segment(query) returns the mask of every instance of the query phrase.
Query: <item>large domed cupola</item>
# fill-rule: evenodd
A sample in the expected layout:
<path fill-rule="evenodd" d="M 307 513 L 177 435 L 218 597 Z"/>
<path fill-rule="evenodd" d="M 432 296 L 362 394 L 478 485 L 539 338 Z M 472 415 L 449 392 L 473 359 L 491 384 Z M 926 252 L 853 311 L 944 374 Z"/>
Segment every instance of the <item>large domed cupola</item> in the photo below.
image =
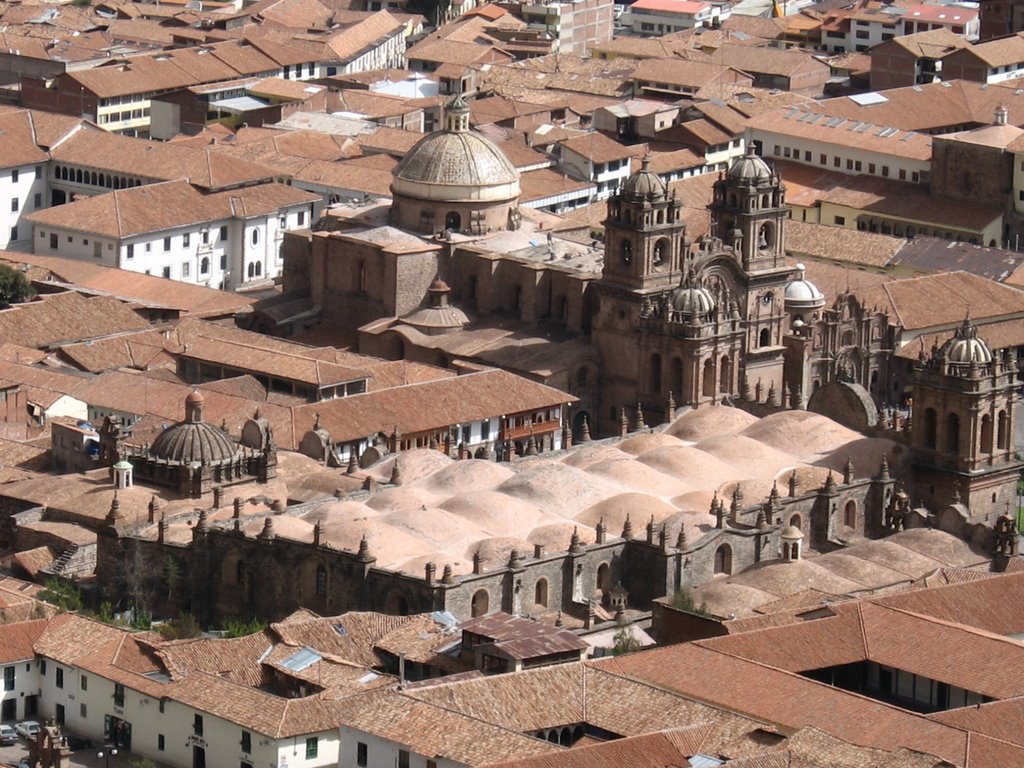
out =
<path fill-rule="evenodd" d="M 650 169 L 650 155 L 645 155 L 642 161 L 640 170 L 630 176 L 624 184 L 621 193 L 622 197 L 635 201 L 663 199 L 667 196 L 668 192 L 667 186 L 658 174 Z"/>
<path fill-rule="evenodd" d="M 194 389 L 185 400 L 185 420 L 167 428 L 158 436 L 151 446 L 150 453 L 156 458 L 164 461 L 187 465 L 209 465 L 233 460 L 240 449 L 223 430 L 203 420 L 204 396 Z"/>
<path fill-rule="evenodd" d="M 391 224 L 407 230 L 432 235 L 447 231 L 481 235 L 491 231 L 517 228 L 519 223 L 518 200 L 520 193 L 520 174 L 496 144 L 469 128 L 469 105 L 458 95 L 447 105 L 444 130 L 431 133 L 415 144 L 393 170 Z"/>
<path fill-rule="evenodd" d="M 784 295 L 785 308 L 787 312 L 795 316 L 801 316 L 805 313 L 818 311 L 825 305 L 826 301 L 824 296 L 814 283 L 805 278 L 805 267 L 802 263 L 796 265 L 797 277 L 787 284 Z"/>
<path fill-rule="evenodd" d="M 992 353 L 985 341 L 979 337 L 977 327 L 971 323 L 968 317 L 957 329 L 953 337 L 945 342 L 939 352 L 940 357 L 947 363 L 953 366 L 987 365 L 991 363 L 993 359 Z"/>

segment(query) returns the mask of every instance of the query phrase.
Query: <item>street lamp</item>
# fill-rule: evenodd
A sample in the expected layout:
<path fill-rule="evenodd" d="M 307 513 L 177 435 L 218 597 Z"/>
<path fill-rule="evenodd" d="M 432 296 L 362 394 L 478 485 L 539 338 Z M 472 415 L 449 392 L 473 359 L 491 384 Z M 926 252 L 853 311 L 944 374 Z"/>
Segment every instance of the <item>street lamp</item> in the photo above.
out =
<path fill-rule="evenodd" d="M 118 751 L 116 747 L 109 747 L 104 750 L 100 750 L 96 753 L 98 758 L 105 758 L 105 764 L 106 768 L 110 768 L 110 758 L 117 755 Z"/>

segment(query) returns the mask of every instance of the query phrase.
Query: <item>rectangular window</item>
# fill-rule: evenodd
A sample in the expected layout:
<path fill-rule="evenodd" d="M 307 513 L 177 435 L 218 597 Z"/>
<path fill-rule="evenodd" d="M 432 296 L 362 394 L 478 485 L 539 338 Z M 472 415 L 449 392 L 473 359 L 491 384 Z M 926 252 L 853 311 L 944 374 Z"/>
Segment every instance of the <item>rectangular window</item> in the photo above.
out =
<path fill-rule="evenodd" d="M 905 169 L 899 169 L 899 171 L 898 176 L 900 180 L 906 180 L 906 173 Z"/>
<path fill-rule="evenodd" d="M 205 245 L 209 244 L 209 231 L 204 229 L 201 233 L 201 242 Z"/>
<path fill-rule="evenodd" d="M 182 262 L 181 267 L 181 277 L 186 278 L 190 277 L 190 262 Z"/>
<path fill-rule="evenodd" d="M 10 691 L 14 690 L 15 684 L 15 667 L 12 666 L 4 668 L 4 691 Z"/>
<path fill-rule="evenodd" d="M 126 251 L 126 259 L 134 259 L 134 244 L 128 244 Z"/>
<path fill-rule="evenodd" d="M 834 167 L 839 168 L 841 167 L 841 158 L 835 155 L 833 163 Z"/>
<path fill-rule="evenodd" d="M 57 667 L 55 676 L 57 688 L 63 688 L 64 680 L 64 671 L 61 667 Z"/>
<path fill-rule="evenodd" d="M 80 687 L 82 691 L 88 691 L 88 677 L 85 675 L 81 675 L 80 682 Z"/>
<path fill-rule="evenodd" d="M 398 768 L 409 768 L 410 762 L 410 755 L 409 751 L 405 750 L 399 750 L 398 764 Z"/>
<path fill-rule="evenodd" d="M 858 160 L 854 162 L 854 170 L 858 172 L 862 170 L 862 162 Z"/>
<path fill-rule="evenodd" d="M 162 271 L 162 276 L 166 279 L 171 279 L 171 266 L 165 266 Z"/>
<path fill-rule="evenodd" d="M 165 736 L 162 734 L 158 734 L 157 741 L 157 747 L 158 751 L 165 751 Z"/>
<path fill-rule="evenodd" d="M 39 668 L 41 676 L 45 677 L 47 673 L 47 664 L 46 659 L 41 659 Z"/>
<path fill-rule="evenodd" d="M 852 170 L 853 168 L 853 160 L 849 158 L 846 161 L 846 169 L 848 170 Z"/>
<path fill-rule="evenodd" d="M 182 235 L 182 244 L 184 248 L 188 248 L 190 245 L 190 233 L 187 232 Z"/>
<path fill-rule="evenodd" d="M 19 199 L 15 196 L 11 201 L 11 209 L 10 207 L 11 212 L 17 212 L 19 209 Z"/>
<path fill-rule="evenodd" d="M 822 165 L 827 165 L 827 155 L 823 153 L 819 155 L 819 163 Z"/>
<path fill-rule="evenodd" d="M 172 237 L 166 236 L 163 241 L 163 247 L 164 251 L 171 251 L 171 245 Z"/>
<path fill-rule="evenodd" d="M 884 165 L 881 168 L 881 174 L 884 178 L 889 176 L 889 167 Z"/>
<path fill-rule="evenodd" d="M 14 241 L 18 240 L 18 228 L 16 225 L 11 228 L 10 233 L 10 241 Z"/>
<path fill-rule="evenodd" d="M 42 207 L 42 193 L 35 193 L 33 199 L 33 205 L 36 210 Z"/>
<path fill-rule="evenodd" d="M 203 721 L 203 716 L 199 714 L 194 715 L 193 731 L 194 735 L 199 736 L 203 736 L 203 730 L 204 726 Z"/>
<path fill-rule="evenodd" d="M 225 225 L 220 227 L 220 232 L 219 236 L 221 241 L 227 240 L 228 236 L 228 227 Z"/>
<path fill-rule="evenodd" d="M 19 170 L 16 169 L 12 171 L 11 178 L 12 183 L 17 183 L 19 180 Z"/>
<path fill-rule="evenodd" d="M 102 252 L 102 244 L 98 241 L 94 241 L 93 246 L 93 254 L 95 258 L 101 258 Z"/>
<path fill-rule="evenodd" d="M 305 225 L 305 212 L 300 210 L 297 214 L 297 225 L 301 227 Z"/>
<path fill-rule="evenodd" d="M 357 765 L 363 768 L 368 765 L 368 747 L 366 743 L 358 742 L 357 745 Z"/>
<path fill-rule="evenodd" d="M 868 173 L 874 175 L 876 172 L 876 167 L 874 163 L 869 163 L 868 168 Z"/>
<path fill-rule="evenodd" d="M 85 702 L 81 702 L 80 705 L 80 716 L 83 720 L 87 718 L 87 706 Z"/>
<path fill-rule="evenodd" d="M 834 218 L 834 223 L 839 226 L 845 225 L 845 217 L 836 215 Z"/>
<path fill-rule="evenodd" d="M 318 757 L 318 737 L 310 737 L 306 739 L 306 747 L 305 751 L 306 759 L 313 759 Z"/>
<path fill-rule="evenodd" d="M 784 147 L 783 150 L 783 155 L 786 159 L 791 157 L 791 149 L 788 147 Z"/>
<path fill-rule="evenodd" d="M 807 163 L 812 161 L 812 155 L 811 151 L 807 150 L 805 150 L 804 155 L 804 159 Z"/>
<path fill-rule="evenodd" d="M 247 731 L 243 730 L 241 733 L 241 741 L 240 741 L 242 752 L 247 753 L 251 753 L 251 733 Z"/>
<path fill-rule="evenodd" d="M 115 682 L 114 687 L 114 693 L 113 698 L 115 707 L 123 708 L 125 699 L 125 689 L 123 685 Z"/>
<path fill-rule="evenodd" d="M 151 242 L 147 242 L 145 243 L 145 247 L 144 249 L 146 253 L 150 253 L 152 249 L 152 244 Z"/>

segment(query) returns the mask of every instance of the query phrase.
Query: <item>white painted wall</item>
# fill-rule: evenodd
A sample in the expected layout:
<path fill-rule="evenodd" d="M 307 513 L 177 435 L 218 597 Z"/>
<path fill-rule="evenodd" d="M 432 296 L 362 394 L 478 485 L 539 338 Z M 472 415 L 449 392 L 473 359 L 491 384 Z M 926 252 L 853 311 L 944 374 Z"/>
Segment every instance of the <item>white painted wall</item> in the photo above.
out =
<path fill-rule="evenodd" d="M 35 694 L 39 691 L 40 681 L 36 662 L 33 658 L 0 665 L 0 688 L 3 692 L 0 696 L 0 701 L 6 702 L 11 700 L 16 701 L 14 719 L 19 720 L 26 719 L 25 704 L 25 697 Z M 9 691 L 4 683 L 6 669 L 14 669 L 14 677 L 13 686 Z"/>
<path fill-rule="evenodd" d="M 754 128 L 749 130 L 748 141 L 760 141 L 762 146 L 761 155 L 768 159 L 786 159 L 832 171 L 853 174 L 863 174 L 901 180 L 900 171 L 905 172 L 902 180 L 913 181 L 915 174 L 927 174 L 930 169 L 930 161 L 885 154 L 856 147 L 848 147 L 823 141 L 795 137 Z M 892 138 L 894 150 L 900 147 L 899 136 Z M 822 164 L 820 155 L 826 155 L 826 162 Z M 839 165 L 834 161 L 839 157 Z M 887 167 L 888 173 L 882 173 Z"/>
<path fill-rule="evenodd" d="M 46 178 L 46 163 L 7 168 L 0 170 L 0 248 L 14 250 L 30 251 L 32 228 L 30 224 L 19 221 L 23 215 L 45 207 L 48 202 Z M 12 231 L 17 226 L 17 232 Z"/>

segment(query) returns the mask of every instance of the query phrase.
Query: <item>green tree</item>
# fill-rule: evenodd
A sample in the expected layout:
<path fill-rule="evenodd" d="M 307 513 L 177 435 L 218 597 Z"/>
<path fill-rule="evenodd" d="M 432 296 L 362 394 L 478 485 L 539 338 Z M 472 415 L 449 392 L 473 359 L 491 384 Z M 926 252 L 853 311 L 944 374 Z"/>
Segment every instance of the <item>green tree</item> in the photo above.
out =
<path fill-rule="evenodd" d="M 612 651 L 612 655 L 617 656 L 633 652 L 642 649 L 642 644 L 633 634 L 630 626 L 626 621 L 621 621 L 614 634 L 614 642 Z"/>
<path fill-rule="evenodd" d="M 179 617 L 161 625 L 158 630 L 161 635 L 167 639 L 184 639 L 198 637 L 201 633 L 201 628 L 197 620 L 190 613 L 183 613 Z"/>
<path fill-rule="evenodd" d="M 673 595 L 670 601 L 671 607 L 683 611 L 706 617 L 712 616 L 707 609 L 706 602 L 697 607 L 691 591 L 685 587 L 680 587 Z"/>
<path fill-rule="evenodd" d="M 231 620 L 226 623 L 224 629 L 225 637 L 242 637 L 254 634 L 263 630 L 267 625 L 255 617 L 246 620 Z"/>
<path fill-rule="evenodd" d="M 63 611 L 80 611 L 83 605 L 81 594 L 73 584 L 56 578 L 50 578 L 44 584 L 44 590 L 38 595 L 41 599 L 56 606 Z"/>
<path fill-rule="evenodd" d="M 5 308 L 13 304 L 22 302 L 34 296 L 35 292 L 24 273 L 7 265 L 0 265 L 0 308 Z"/>

